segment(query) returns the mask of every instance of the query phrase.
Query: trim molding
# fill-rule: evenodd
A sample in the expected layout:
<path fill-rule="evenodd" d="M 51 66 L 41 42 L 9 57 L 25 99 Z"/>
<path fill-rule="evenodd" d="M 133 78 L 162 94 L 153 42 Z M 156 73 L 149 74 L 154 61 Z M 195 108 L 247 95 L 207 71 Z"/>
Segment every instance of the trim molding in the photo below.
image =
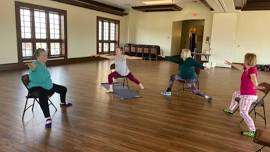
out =
<path fill-rule="evenodd" d="M 63 59 L 57 60 L 50 60 L 45 64 L 48 66 L 50 66 L 65 65 L 70 64 L 85 63 L 89 62 L 105 60 L 104 58 L 98 57 L 91 56 L 87 57 L 73 58 L 66 59 L 68 60 Z M 23 63 L 22 63 L 10 63 L 6 64 L 0 64 L 0 71 L 6 71 L 21 70 L 29 68 Z"/>
<path fill-rule="evenodd" d="M 136 6 L 132 7 L 133 9 L 145 12 L 154 12 L 169 11 L 181 11 L 182 9 L 182 8 L 175 4 L 169 4 L 167 5 L 154 5 L 140 6 Z"/>
<path fill-rule="evenodd" d="M 214 10 L 209 4 L 206 0 L 200 0 L 202 4 L 204 4 L 210 11 L 214 11 Z"/>
<path fill-rule="evenodd" d="M 116 15 L 121 16 L 128 15 L 126 14 L 124 9 L 116 7 L 102 3 L 96 1 L 90 0 L 51 0 L 54 1 L 70 5 L 81 7 L 98 11 L 105 12 L 107 13 Z"/>

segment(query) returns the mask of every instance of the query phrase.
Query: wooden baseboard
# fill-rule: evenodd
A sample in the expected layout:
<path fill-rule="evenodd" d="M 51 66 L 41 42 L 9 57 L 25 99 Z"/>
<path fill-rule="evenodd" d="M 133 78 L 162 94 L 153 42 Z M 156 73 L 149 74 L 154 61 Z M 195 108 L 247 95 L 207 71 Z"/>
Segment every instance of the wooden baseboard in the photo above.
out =
<path fill-rule="evenodd" d="M 70 58 L 65 60 L 66 59 L 53 60 L 49 60 L 46 65 L 49 66 L 53 66 L 69 64 L 83 63 L 95 61 L 100 61 L 105 59 L 100 57 L 89 56 L 89 57 Z M 27 69 L 28 67 L 23 63 L 11 63 L 7 64 L 0 64 L 0 71 L 4 71 L 19 70 Z"/>

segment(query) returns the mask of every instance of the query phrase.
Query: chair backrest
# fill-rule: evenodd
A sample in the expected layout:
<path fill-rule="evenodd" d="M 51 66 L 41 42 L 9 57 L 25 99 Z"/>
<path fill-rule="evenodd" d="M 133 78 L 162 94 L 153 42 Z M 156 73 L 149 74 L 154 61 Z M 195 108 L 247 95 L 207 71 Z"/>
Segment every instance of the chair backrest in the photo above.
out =
<path fill-rule="evenodd" d="M 270 90 L 270 84 L 265 82 L 263 82 L 258 85 L 262 87 L 265 89 L 258 89 L 265 94 L 264 95 L 262 98 L 263 99 L 267 96 Z"/>
<path fill-rule="evenodd" d="M 26 74 L 22 76 L 21 75 L 21 80 L 25 87 L 28 89 L 27 87 L 29 82 L 29 76 L 30 75 Z"/>

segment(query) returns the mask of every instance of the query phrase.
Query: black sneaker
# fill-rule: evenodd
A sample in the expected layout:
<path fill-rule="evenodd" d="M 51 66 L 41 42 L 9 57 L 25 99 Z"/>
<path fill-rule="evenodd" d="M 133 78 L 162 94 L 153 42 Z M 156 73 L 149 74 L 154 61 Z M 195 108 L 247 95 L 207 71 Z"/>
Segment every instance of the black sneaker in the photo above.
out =
<path fill-rule="evenodd" d="M 46 121 L 45 128 L 50 129 L 52 125 L 52 120 L 51 119 L 47 119 Z"/>
<path fill-rule="evenodd" d="M 63 107 L 71 107 L 72 105 L 72 103 L 60 103 L 60 107 L 62 108 Z"/>

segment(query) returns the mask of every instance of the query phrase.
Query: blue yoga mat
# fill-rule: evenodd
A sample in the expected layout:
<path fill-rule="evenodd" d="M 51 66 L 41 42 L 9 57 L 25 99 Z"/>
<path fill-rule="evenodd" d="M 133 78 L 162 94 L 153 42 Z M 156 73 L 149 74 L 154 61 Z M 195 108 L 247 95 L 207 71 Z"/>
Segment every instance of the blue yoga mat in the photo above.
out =
<path fill-rule="evenodd" d="M 111 93 L 122 100 L 135 98 L 139 98 L 141 97 L 138 93 L 134 91 L 129 89 L 128 87 L 124 86 L 120 83 L 114 83 L 113 85 L 114 91 L 115 92 Z M 102 86 L 108 90 L 109 88 L 109 84 L 107 83 L 101 83 Z"/>

